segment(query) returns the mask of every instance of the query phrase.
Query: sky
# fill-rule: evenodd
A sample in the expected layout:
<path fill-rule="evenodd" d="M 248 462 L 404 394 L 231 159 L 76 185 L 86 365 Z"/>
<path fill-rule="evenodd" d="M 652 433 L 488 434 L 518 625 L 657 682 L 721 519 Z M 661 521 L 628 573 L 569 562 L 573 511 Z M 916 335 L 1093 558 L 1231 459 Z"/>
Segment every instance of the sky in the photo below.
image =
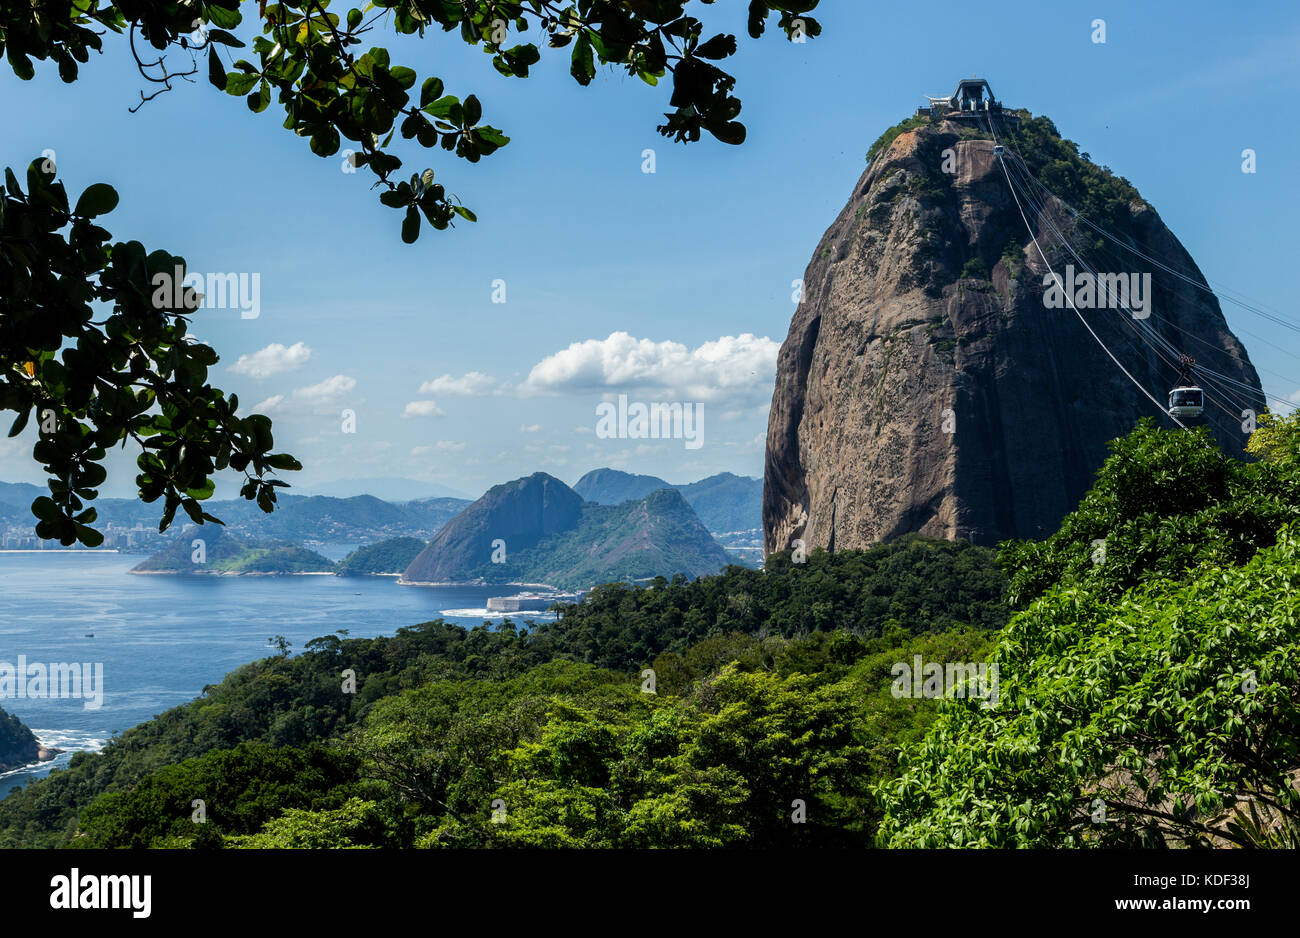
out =
<path fill-rule="evenodd" d="M 143 84 L 122 42 L 109 38 L 71 86 L 46 62 L 29 83 L 0 68 L 0 162 L 17 169 L 50 150 L 70 194 L 106 181 L 122 196 L 118 209 L 99 221 L 115 236 L 185 256 L 191 270 L 257 275 L 261 301 L 255 318 L 230 309 L 197 311 L 191 330 L 222 356 L 208 379 L 274 419 L 277 449 L 294 452 L 305 468 L 288 476 L 297 491 L 394 476 L 477 497 L 489 486 L 541 470 L 572 483 L 590 469 L 608 466 L 685 482 L 723 471 L 759 477 L 777 353 L 794 311 L 794 290 L 821 235 L 848 199 L 872 141 L 931 95 L 948 94 L 962 76 L 986 77 L 1002 103 L 1050 116 L 1064 136 L 1132 182 L 1194 257 L 1208 279 L 1300 323 L 1294 289 L 1300 141 L 1291 100 L 1300 88 L 1300 4 L 1267 1 L 1228 7 L 1212 2 L 894 3 L 824 0 L 815 12 L 824 34 L 799 45 L 771 29 L 760 41 L 747 38 L 742 0 L 695 8 L 711 33 L 736 33 L 741 51 L 723 65 L 736 79 L 749 137 L 742 146 L 673 143 L 656 134 L 670 91 L 606 69 L 584 90 L 568 74 L 567 50 L 546 50 L 528 80 L 501 77 L 483 52 L 437 31 L 419 39 L 376 38 L 398 62 L 443 79 L 448 93 L 478 95 L 488 122 L 512 137 L 510 144 L 476 164 L 395 140 L 406 172 L 428 166 L 480 219 L 402 244 L 399 213 L 379 205 L 369 172 L 348 173 L 341 156 L 321 160 L 284 128 L 277 102 L 260 115 L 204 82 L 178 85 L 130 114 Z M 1224 312 L 1272 394 L 1300 402 L 1298 334 L 1225 302 Z M 699 441 L 607 439 L 597 433 L 599 406 L 622 395 L 635 402 L 700 405 Z M 0 480 L 43 482 L 29 432 L 0 444 Z M 132 495 L 135 452 L 114 455 L 104 495 Z M 1246 148 L 1256 151 L 1255 173 L 1241 171 Z"/>

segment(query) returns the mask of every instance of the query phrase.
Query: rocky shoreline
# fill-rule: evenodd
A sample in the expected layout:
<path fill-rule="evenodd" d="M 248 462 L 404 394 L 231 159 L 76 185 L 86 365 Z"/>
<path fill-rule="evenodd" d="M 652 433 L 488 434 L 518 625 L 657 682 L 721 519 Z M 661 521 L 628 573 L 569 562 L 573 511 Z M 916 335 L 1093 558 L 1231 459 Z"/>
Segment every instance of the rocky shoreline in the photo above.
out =
<path fill-rule="evenodd" d="M 65 751 L 60 749 L 38 745 L 35 760 L 14 764 L 0 763 L 0 773 L 36 766 L 51 761 Z"/>

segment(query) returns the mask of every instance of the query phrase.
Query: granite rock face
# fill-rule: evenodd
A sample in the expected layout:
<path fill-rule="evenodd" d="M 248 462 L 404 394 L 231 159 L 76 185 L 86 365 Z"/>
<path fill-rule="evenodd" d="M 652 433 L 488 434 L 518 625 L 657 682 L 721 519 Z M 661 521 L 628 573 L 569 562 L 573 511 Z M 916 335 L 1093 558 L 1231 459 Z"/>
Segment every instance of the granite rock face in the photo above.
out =
<path fill-rule="evenodd" d="M 1150 274 L 1149 317 L 1140 322 L 1122 308 L 1081 309 L 1096 334 L 1161 406 L 1152 403 L 1128 380 L 1071 309 L 1044 306 L 1046 267 L 1034 247 L 988 135 L 951 121 L 932 121 L 900 134 L 877 154 L 819 244 L 805 273 L 802 297 L 779 357 L 766 446 L 763 510 L 765 551 L 784 550 L 801 538 L 808 549 L 862 548 L 911 532 L 990 545 L 1004 538 L 1043 538 L 1075 507 L 1108 453 L 1107 441 L 1127 434 L 1144 415 L 1174 427 L 1161 408 L 1179 369 L 1139 339 L 1138 328 L 1146 323 L 1188 355 L 1252 388 L 1220 409 L 1207 401 L 1205 421 L 1226 453 L 1241 454 L 1245 443 L 1239 403 L 1260 400 L 1258 375 L 1224 318 L 1194 261 L 1154 211 L 1126 182 L 1092 165 L 1044 119 L 1026 120 L 1025 137 L 1016 136 L 1031 172 L 1076 207 L 1101 205 L 1105 229 L 1190 278 L 1191 284 L 1103 240 L 1048 194 L 1023 210 L 1058 276 L 1071 261 L 1059 248 L 1062 235 L 1101 273 Z"/>

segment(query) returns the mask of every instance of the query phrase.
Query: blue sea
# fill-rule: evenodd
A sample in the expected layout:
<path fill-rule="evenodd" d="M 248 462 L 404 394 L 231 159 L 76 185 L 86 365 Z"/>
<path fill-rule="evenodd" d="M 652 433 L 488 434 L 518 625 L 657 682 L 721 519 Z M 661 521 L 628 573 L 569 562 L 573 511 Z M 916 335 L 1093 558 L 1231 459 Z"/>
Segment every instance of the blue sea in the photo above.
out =
<path fill-rule="evenodd" d="M 485 610 L 487 597 L 518 592 L 506 587 L 427 588 L 398 586 L 393 577 L 278 576 L 274 577 L 214 577 L 136 576 L 127 572 L 142 556 L 102 551 L 48 551 L 25 553 L 0 551 L 0 661 L 16 665 L 21 654 L 30 662 L 103 663 L 103 707 L 88 710 L 83 699 L 0 699 L 0 707 L 21 719 L 46 746 L 66 750 L 52 762 L 0 774 L 0 796 L 67 763 L 74 751 L 100 749 L 113 735 L 198 696 L 205 685 L 216 683 L 237 666 L 272 653 L 268 638 L 283 634 L 297 652 L 308 640 L 346 628 L 352 638 L 391 635 L 398 628 L 438 618 L 468 626 L 502 621 Z M 319 551 L 335 560 L 356 545 L 330 545 Z M 545 613 L 516 613 L 514 621 L 549 619 Z"/>

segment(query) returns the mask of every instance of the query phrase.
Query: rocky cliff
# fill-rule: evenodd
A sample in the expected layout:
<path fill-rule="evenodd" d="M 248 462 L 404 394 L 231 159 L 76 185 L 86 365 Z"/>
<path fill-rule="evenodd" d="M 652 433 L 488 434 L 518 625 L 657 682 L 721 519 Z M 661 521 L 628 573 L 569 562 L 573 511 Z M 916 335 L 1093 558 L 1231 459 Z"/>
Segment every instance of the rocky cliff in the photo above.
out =
<path fill-rule="evenodd" d="M 1007 537 L 1045 537 L 1080 498 L 1107 454 L 1106 441 L 1128 433 L 1143 415 L 1174 425 L 1114 364 L 1070 309 L 1044 306 L 1046 268 L 1032 244 L 987 132 L 950 120 L 916 118 L 886 133 L 843 210 L 819 242 L 804 276 L 803 295 L 780 353 L 767 437 L 763 502 L 765 550 L 782 550 L 801 538 L 808 548 L 859 548 L 910 532 L 990 544 Z M 1057 273 L 1065 275 L 1062 236 L 1099 272 L 1151 275 L 1148 325 L 1185 352 L 1258 392 L 1259 380 L 1241 344 L 1230 332 L 1214 296 L 1105 240 L 1042 190 L 1024 212 Z M 1205 281 L 1189 254 L 1127 181 L 1093 164 L 1046 119 L 1024 115 L 1018 127 L 992 127 L 1039 181 L 1097 225 L 1202 285 Z M 1177 367 L 1142 341 L 1131 311 L 1084 308 L 1085 318 L 1134 377 L 1160 401 L 1177 380 Z M 1224 411 L 1207 402 L 1205 421 L 1226 452 L 1241 454 L 1245 439 L 1238 410 L 1226 399 Z"/>

